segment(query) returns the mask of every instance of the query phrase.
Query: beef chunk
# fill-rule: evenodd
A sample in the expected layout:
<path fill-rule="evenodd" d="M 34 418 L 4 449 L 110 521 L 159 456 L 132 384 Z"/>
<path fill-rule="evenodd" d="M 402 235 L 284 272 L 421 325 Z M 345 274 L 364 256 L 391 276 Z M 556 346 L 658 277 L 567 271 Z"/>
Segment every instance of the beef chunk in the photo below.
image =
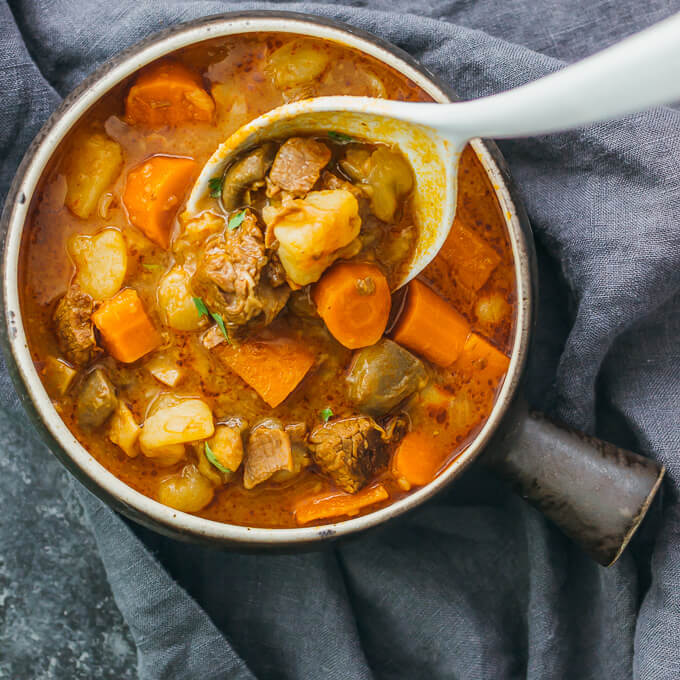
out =
<path fill-rule="evenodd" d="M 248 210 L 239 228 L 209 237 L 201 252 L 196 273 L 192 279 L 192 288 L 195 294 L 203 299 L 210 311 L 221 314 L 225 323 L 232 329 L 247 325 L 254 327 L 268 325 L 285 305 L 290 294 L 290 289 L 280 274 L 280 264 L 275 255 L 266 249 L 263 234 L 253 213 Z"/>
<path fill-rule="evenodd" d="M 53 317 L 57 339 L 60 348 L 68 360 L 77 365 L 81 366 L 90 362 L 102 351 L 97 345 L 91 315 L 93 311 L 93 301 L 91 297 L 83 292 L 75 283 L 69 289 L 56 306 Z"/>
<path fill-rule="evenodd" d="M 365 485 L 376 471 L 386 463 L 386 449 L 383 429 L 371 418 L 366 416 L 355 416 L 336 420 L 317 426 L 310 434 L 309 443 L 313 459 L 323 472 L 329 475 L 340 489 L 350 493 L 355 493 Z"/>
<path fill-rule="evenodd" d="M 268 479 L 277 472 L 282 471 L 292 472 L 294 468 L 290 437 L 278 421 L 272 419 L 255 426 L 251 432 L 248 442 L 244 468 L 243 484 L 246 489 L 252 489 L 258 484 Z"/>
<path fill-rule="evenodd" d="M 329 171 L 324 171 L 321 177 L 321 180 L 323 188 L 329 190 L 345 189 L 354 195 L 357 199 L 366 198 L 366 195 L 361 187 L 353 184 L 333 173 Z"/>
<path fill-rule="evenodd" d="M 292 137 L 281 146 L 274 160 L 269 177 L 276 185 L 289 192 L 300 194 L 305 194 L 312 190 L 319 178 L 321 170 L 327 165 L 331 157 L 331 153 L 328 147 L 322 143 L 307 137 Z"/>

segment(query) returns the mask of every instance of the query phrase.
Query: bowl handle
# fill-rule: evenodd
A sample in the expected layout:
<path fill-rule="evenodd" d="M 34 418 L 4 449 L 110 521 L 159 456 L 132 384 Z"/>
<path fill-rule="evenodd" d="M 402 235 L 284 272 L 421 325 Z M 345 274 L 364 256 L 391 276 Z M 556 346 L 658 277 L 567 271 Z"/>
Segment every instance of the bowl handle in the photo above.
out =
<path fill-rule="evenodd" d="M 605 566 L 610 566 L 618 559 L 643 519 L 661 483 L 666 469 L 654 461 L 609 443 L 570 429 L 538 413 L 520 411 L 512 439 L 504 439 L 485 460 L 494 471 L 511 484 L 516 492 L 538 509 L 595 560 Z"/>

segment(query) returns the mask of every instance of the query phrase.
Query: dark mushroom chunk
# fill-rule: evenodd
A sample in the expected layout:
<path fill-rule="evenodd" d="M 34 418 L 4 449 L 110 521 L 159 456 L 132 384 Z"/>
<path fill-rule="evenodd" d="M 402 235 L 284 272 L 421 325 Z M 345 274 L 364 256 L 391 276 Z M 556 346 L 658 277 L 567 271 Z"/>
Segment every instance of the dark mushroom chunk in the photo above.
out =
<path fill-rule="evenodd" d="M 275 152 L 274 144 L 266 144 L 253 151 L 230 167 L 224 177 L 222 189 L 222 205 L 227 212 L 237 209 L 243 205 L 243 196 L 246 190 L 260 182 L 264 182 L 265 176 L 272 164 Z"/>
<path fill-rule="evenodd" d="M 93 430 L 104 424 L 114 411 L 118 402 L 114 388 L 103 369 L 95 369 L 86 379 L 77 400 L 76 407 L 76 418 L 79 426 L 84 429 Z"/>
<path fill-rule="evenodd" d="M 383 338 L 376 344 L 359 350 L 355 354 L 346 379 L 349 397 L 361 411 L 377 417 L 389 412 L 410 395 L 425 386 L 427 379 L 427 373 L 423 363 L 409 352 L 391 340 Z"/>

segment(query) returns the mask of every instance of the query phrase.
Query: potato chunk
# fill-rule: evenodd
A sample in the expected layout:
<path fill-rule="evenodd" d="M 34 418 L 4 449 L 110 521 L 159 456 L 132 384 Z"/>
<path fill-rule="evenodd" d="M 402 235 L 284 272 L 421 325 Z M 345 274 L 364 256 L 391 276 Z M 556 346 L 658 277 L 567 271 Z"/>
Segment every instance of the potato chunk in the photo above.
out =
<path fill-rule="evenodd" d="M 45 364 L 41 372 L 43 377 L 48 394 L 52 396 L 62 396 L 67 392 L 78 372 L 62 360 L 51 356 L 45 360 Z"/>
<path fill-rule="evenodd" d="M 214 495 L 214 489 L 210 481 L 205 478 L 194 465 L 186 465 L 181 472 L 167 477 L 160 482 L 157 493 L 157 501 L 183 512 L 196 512 L 202 509 L 210 503 Z"/>
<path fill-rule="evenodd" d="M 180 444 L 206 439 L 212 436 L 214 432 L 213 416 L 209 406 L 200 399 L 184 399 L 175 405 L 159 409 L 147 418 L 140 436 L 140 441 L 143 451 L 150 451 Z"/>
<path fill-rule="evenodd" d="M 284 45 L 271 54 L 268 60 L 268 68 L 276 86 L 281 89 L 293 88 L 317 78 L 323 73 L 328 65 L 330 58 L 329 52 L 318 45 L 302 39 L 292 41 Z"/>
<path fill-rule="evenodd" d="M 190 286 L 191 277 L 183 267 L 176 265 L 161 278 L 158 288 L 158 299 L 160 306 L 163 311 L 167 325 L 177 330 L 186 331 L 198 330 L 201 325 L 201 318 L 194 302 Z"/>
<path fill-rule="evenodd" d="M 68 240 L 68 250 L 76 266 L 76 272 L 75 281 L 84 292 L 96 300 L 104 300 L 113 296 L 122 286 L 127 270 L 128 259 L 126 243 L 121 233 L 117 229 L 107 228 L 93 236 L 77 235 Z"/>
<path fill-rule="evenodd" d="M 117 177 L 123 165 L 123 154 L 122 147 L 104 134 L 84 131 L 75 134 L 72 139 L 62 167 L 68 185 L 64 204 L 77 216 L 86 219 L 94 212 L 101 195 Z"/>
<path fill-rule="evenodd" d="M 242 463 L 244 453 L 241 428 L 236 425 L 225 425 L 221 424 L 216 427 L 214 436 L 206 442 L 209 447 L 209 452 L 204 444 L 199 453 L 199 471 L 216 485 L 221 485 L 231 480 Z"/>
<path fill-rule="evenodd" d="M 153 357 L 146 365 L 146 368 L 153 377 L 161 383 L 170 387 L 174 387 L 181 380 L 183 373 L 179 366 L 176 358 L 162 354 Z"/>
<path fill-rule="evenodd" d="M 370 208 L 372 213 L 379 219 L 390 224 L 394 220 L 399 201 L 409 193 L 413 186 L 413 175 L 411 167 L 401 154 L 397 152 L 384 147 L 379 147 L 369 156 L 365 150 L 359 149 L 350 149 L 341 163 L 342 169 L 353 179 L 366 185 L 371 198 Z"/>
<path fill-rule="evenodd" d="M 139 452 L 136 445 L 139 435 L 141 429 L 137 423 L 130 409 L 121 401 L 119 401 L 116 409 L 111 417 L 108 436 L 111 441 L 118 446 L 130 457 L 136 457 Z"/>
<path fill-rule="evenodd" d="M 289 279 L 293 284 L 300 287 L 317 281 L 325 270 L 339 257 L 351 257 L 362 247 L 357 239 L 361 225 L 357 199 L 346 189 L 310 192 L 305 198 L 292 200 L 279 210 L 265 212 L 264 217 L 268 227 L 268 239 L 271 233 L 279 243 L 278 255 Z"/>

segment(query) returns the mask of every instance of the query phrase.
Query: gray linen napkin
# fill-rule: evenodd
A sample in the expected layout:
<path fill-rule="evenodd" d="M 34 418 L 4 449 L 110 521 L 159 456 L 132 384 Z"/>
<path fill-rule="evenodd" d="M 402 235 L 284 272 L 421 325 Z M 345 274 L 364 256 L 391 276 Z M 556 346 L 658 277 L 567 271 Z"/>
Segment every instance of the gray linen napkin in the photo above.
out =
<path fill-rule="evenodd" d="M 663 504 L 619 563 L 609 571 L 594 565 L 537 514 L 476 468 L 446 494 L 399 523 L 325 552 L 294 556 L 244 556 L 181 544 L 127 524 L 67 476 L 29 430 L 4 371 L 0 380 L 0 678 L 442 678 L 475 679 L 613 678 L 676 679 L 680 676 L 680 511 L 677 495 L 680 470 L 680 113 L 669 107 L 566 134 L 501 144 L 535 227 L 541 274 L 540 324 L 529 377 L 532 403 L 571 424 L 663 460 L 670 472 Z M 428 0 L 417 6 L 401 0 L 311 5 L 144 0 L 104 1 L 2 0 L 0 12 L 0 200 L 4 196 L 23 151 L 60 98 L 111 54 L 160 28 L 207 14 L 264 7 L 307 11 L 347 21 L 400 45 L 469 99 L 533 80 L 680 9 L 680 1 L 518 0 L 508 4 L 486 0 Z"/>

